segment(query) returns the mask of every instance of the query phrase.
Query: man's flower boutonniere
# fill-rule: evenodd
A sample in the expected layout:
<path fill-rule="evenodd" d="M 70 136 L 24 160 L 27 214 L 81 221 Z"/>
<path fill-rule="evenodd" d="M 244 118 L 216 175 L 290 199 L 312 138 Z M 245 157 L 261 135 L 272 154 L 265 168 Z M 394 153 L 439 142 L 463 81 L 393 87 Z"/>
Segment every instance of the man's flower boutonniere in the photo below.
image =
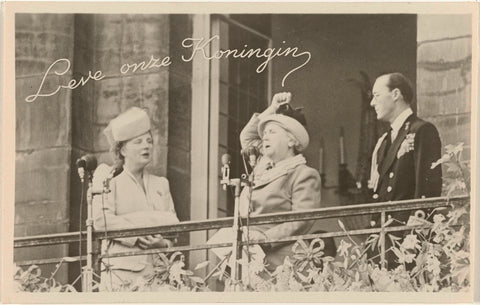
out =
<path fill-rule="evenodd" d="M 410 133 L 412 134 L 407 134 L 405 139 L 402 143 L 397 153 L 397 159 L 398 159 L 404 155 L 406 153 L 414 150 L 414 144 L 415 134 L 413 133 L 414 134 Z"/>

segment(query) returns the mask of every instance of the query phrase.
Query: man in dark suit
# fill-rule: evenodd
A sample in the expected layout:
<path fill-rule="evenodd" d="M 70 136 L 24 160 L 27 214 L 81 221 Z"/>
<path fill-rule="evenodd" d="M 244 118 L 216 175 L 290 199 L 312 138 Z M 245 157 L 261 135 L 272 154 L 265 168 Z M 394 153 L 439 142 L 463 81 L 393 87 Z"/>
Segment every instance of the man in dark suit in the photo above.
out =
<path fill-rule="evenodd" d="M 431 165 L 441 157 L 441 143 L 437 129 L 434 125 L 419 118 L 414 114 L 410 106 L 413 96 L 413 90 L 409 80 L 400 73 L 392 73 L 379 76 L 373 87 L 373 98 L 370 105 L 375 108 L 377 119 L 390 123 L 390 128 L 378 141 L 372 156 L 372 167 L 369 187 L 373 189 L 373 199 L 377 202 L 381 202 L 440 196 L 442 187 L 442 174 L 440 165 L 431 170 Z M 407 211 L 390 214 L 396 219 L 406 223 L 412 212 Z M 376 225 L 380 225 L 377 218 Z"/>

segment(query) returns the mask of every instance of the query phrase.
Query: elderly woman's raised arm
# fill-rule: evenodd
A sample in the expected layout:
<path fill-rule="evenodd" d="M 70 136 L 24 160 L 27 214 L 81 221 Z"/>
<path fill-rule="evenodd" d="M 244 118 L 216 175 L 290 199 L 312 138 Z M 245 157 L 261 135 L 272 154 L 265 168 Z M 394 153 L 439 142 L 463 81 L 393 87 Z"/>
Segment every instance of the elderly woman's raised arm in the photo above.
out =
<path fill-rule="evenodd" d="M 240 140 L 242 149 L 245 149 L 249 147 L 253 146 L 260 150 L 262 145 L 262 141 L 257 129 L 260 121 L 263 117 L 276 113 L 278 107 L 290 101 L 291 97 L 291 93 L 277 93 L 273 98 L 270 106 L 265 109 L 262 113 L 254 113 L 249 121 L 242 130 L 240 134 Z"/>
<path fill-rule="evenodd" d="M 249 121 L 242 130 L 240 134 L 240 138 L 241 148 L 244 149 L 253 146 L 259 149 L 261 148 L 262 142 L 257 130 L 258 124 L 260 120 L 259 118 L 260 114 L 256 113 L 255 112 Z"/>

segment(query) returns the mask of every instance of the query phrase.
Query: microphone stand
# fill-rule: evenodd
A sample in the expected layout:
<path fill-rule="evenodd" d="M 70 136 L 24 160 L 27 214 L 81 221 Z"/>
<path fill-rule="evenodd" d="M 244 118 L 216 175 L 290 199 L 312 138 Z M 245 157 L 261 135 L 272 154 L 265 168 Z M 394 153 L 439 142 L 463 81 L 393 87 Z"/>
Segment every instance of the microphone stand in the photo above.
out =
<path fill-rule="evenodd" d="M 91 155 L 86 155 L 76 160 L 76 164 L 78 168 L 78 172 L 82 186 L 82 190 L 84 189 L 85 179 L 85 175 L 88 182 L 87 196 L 87 217 L 86 221 L 87 237 L 87 259 L 86 266 L 82 268 L 81 272 L 82 282 L 82 291 L 92 292 L 93 288 L 93 211 L 92 207 L 93 193 L 93 172 L 97 166 L 97 160 L 95 156 Z"/>
<path fill-rule="evenodd" d="M 245 169 L 248 174 L 248 182 L 247 184 L 249 188 L 249 203 L 247 217 L 247 249 L 248 263 L 250 263 L 251 259 L 250 247 L 249 240 L 250 239 L 249 232 L 249 224 L 250 214 L 253 210 L 251 197 L 252 195 L 252 189 L 254 185 L 254 172 L 257 161 L 257 157 L 255 155 L 254 159 L 250 158 L 249 163 L 251 167 L 251 170 L 249 174 L 248 171 L 245 167 Z M 246 178 L 246 176 L 242 175 L 243 178 Z"/>
<path fill-rule="evenodd" d="M 241 270 L 239 261 L 242 257 L 242 234 L 240 224 L 240 215 L 239 211 L 241 186 L 243 181 L 239 178 L 229 179 L 230 169 L 229 165 L 230 161 L 227 157 L 226 161 L 222 158 L 223 165 L 222 170 L 222 179 L 220 182 L 224 190 L 226 190 L 227 186 L 233 186 L 235 190 L 234 193 L 234 213 L 233 224 L 232 228 L 235 235 L 232 246 L 232 256 L 235 260 L 234 266 L 231 266 L 231 275 L 233 291 L 240 291 Z"/>
<path fill-rule="evenodd" d="M 240 194 L 241 180 L 237 178 L 231 180 L 231 186 L 234 186 L 235 190 L 235 197 L 233 231 L 235 235 L 235 239 L 233 240 L 232 251 L 232 255 L 235 259 L 235 263 L 232 271 L 233 287 L 233 291 L 240 291 L 239 282 L 241 278 L 241 270 L 239 261 L 242 257 L 242 245 L 241 243 L 242 239 L 242 235 L 241 228 L 239 222 L 240 213 L 239 212 L 239 201 Z"/>
<path fill-rule="evenodd" d="M 227 186 L 234 186 L 234 209 L 233 224 L 232 228 L 235 235 L 232 246 L 232 256 L 235 260 L 234 266 L 232 266 L 232 272 L 231 274 L 233 291 L 241 291 L 240 281 L 242 277 L 240 265 L 239 261 L 242 259 L 242 234 L 240 220 L 240 200 L 241 186 L 246 184 L 250 186 L 253 185 L 253 170 L 248 176 L 248 178 L 244 175 L 240 178 L 229 179 L 229 174 L 230 176 L 229 158 L 222 158 L 223 167 L 222 168 L 222 179 L 220 182 L 225 191 Z M 250 206 L 249 208 L 249 214 L 250 212 Z"/>
<path fill-rule="evenodd" d="M 87 197 L 87 217 L 86 221 L 87 239 L 87 262 L 82 273 L 82 290 L 88 292 L 92 292 L 93 288 L 93 211 L 92 209 L 93 191 L 92 175 L 91 171 L 86 171 L 87 175 L 88 182 Z"/>

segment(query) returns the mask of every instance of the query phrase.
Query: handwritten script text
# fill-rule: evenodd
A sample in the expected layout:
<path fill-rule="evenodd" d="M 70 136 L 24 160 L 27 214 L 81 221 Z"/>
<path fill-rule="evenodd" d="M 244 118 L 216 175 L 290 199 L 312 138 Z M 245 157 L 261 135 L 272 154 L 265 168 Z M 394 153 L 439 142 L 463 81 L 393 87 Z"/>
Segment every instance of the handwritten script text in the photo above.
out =
<path fill-rule="evenodd" d="M 281 87 L 284 87 L 286 78 L 296 71 L 305 66 L 311 59 L 311 53 L 307 51 L 300 51 L 298 47 L 282 47 L 250 48 L 245 44 L 243 48 L 239 49 L 220 49 L 212 52 L 211 44 L 216 43 L 220 40 L 220 36 L 216 35 L 209 38 L 185 38 L 182 42 L 182 47 L 191 51 L 189 56 L 182 55 L 180 59 L 184 62 L 191 62 L 196 58 L 200 58 L 204 60 L 216 60 L 232 58 L 239 59 L 245 59 L 256 58 L 261 60 L 256 69 L 256 73 L 262 73 L 275 58 L 284 57 L 298 58 L 302 60 L 300 64 L 287 72 L 282 79 Z M 33 102 L 38 98 L 52 96 L 59 92 L 62 89 L 68 89 L 72 90 L 85 85 L 90 81 L 99 81 L 106 77 L 101 70 L 93 72 L 89 70 L 87 75 L 81 77 L 77 80 L 72 78 L 67 84 L 57 86 L 55 90 L 48 90 L 44 87 L 47 76 L 53 74 L 60 76 L 67 74 L 70 70 L 71 64 L 70 60 L 65 58 L 61 58 L 52 63 L 45 72 L 39 87 L 35 93 L 26 97 L 25 101 L 29 103 Z M 119 70 L 120 74 L 134 73 L 141 72 L 157 68 L 166 67 L 170 66 L 172 62 L 171 56 L 166 56 L 162 59 L 151 55 L 148 61 L 147 60 L 139 62 L 122 64 Z M 285 44 L 284 40 L 281 44 Z"/>

